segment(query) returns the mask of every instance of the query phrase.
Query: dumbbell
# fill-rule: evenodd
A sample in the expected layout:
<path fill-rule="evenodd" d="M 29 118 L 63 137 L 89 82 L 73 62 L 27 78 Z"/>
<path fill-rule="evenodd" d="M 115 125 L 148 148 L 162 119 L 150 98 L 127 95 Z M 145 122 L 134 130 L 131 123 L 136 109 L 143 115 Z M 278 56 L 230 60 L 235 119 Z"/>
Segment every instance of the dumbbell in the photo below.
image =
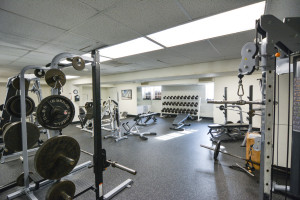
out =
<path fill-rule="evenodd" d="M 180 97 L 181 96 L 176 96 L 176 99 L 179 99 Z"/>
<path fill-rule="evenodd" d="M 186 106 L 187 103 L 185 102 L 184 101 L 183 106 Z"/>
<path fill-rule="evenodd" d="M 197 107 L 198 106 L 198 102 L 197 101 L 194 105 L 194 107 Z"/>
<path fill-rule="evenodd" d="M 194 98 L 197 100 L 199 98 L 198 95 Z"/>
<path fill-rule="evenodd" d="M 165 105 L 166 103 L 167 102 L 163 102 L 162 105 Z"/>
<path fill-rule="evenodd" d="M 186 113 L 190 113 L 190 109 L 188 109 L 187 108 Z"/>
<path fill-rule="evenodd" d="M 194 110 L 192 108 L 190 111 L 190 114 L 193 114 L 194 112 Z"/>
<path fill-rule="evenodd" d="M 164 108 L 160 111 L 163 112 L 164 112 L 165 108 Z"/>
<path fill-rule="evenodd" d="M 198 111 L 198 109 L 195 109 L 196 114 Z"/>
<path fill-rule="evenodd" d="M 190 94 L 187 98 L 187 99 L 191 99 L 191 98 Z"/>
<path fill-rule="evenodd" d="M 197 115 L 197 112 L 194 111 L 194 115 Z"/>
<path fill-rule="evenodd" d="M 186 94 L 183 98 L 183 99 L 187 99 L 187 98 Z"/>
<path fill-rule="evenodd" d="M 186 109 L 183 109 L 182 113 L 186 113 Z"/>
<path fill-rule="evenodd" d="M 194 106 L 194 102 L 193 101 L 190 105 L 192 108 Z"/>
<path fill-rule="evenodd" d="M 190 106 L 190 102 L 189 101 L 186 105 L 186 106 Z"/>
<path fill-rule="evenodd" d="M 195 99 L 195 96 L 193 95 L 192 94 L 191 99 Z"/>
<path fill-rule="evenodd" d="M 166 99 L 166 96 L 164 96 L 163 99 Z"/>
<path fill-rule="evenodd" d="M 185 96 L 180 96 L 180 99 L 183 99 L 184 97 Z"/>
<path fill-rule="evenodd" d="M 183 102 L 181 102 L 180 101 L 179 106 L 183 106 Z"/>

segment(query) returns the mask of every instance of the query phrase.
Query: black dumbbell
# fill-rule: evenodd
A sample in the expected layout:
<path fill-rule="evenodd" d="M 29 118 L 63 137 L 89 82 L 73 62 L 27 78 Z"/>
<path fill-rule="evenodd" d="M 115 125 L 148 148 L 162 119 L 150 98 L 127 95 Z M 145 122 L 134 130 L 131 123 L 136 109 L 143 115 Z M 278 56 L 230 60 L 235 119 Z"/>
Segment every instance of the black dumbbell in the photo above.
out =
<path fill-rule="evenodd" d="M 165 108 L 164 108 L 160 111 L 163 112 L 165 111 Z"/>
<path fill-rule="evenodd" d="M 186 105 L 186 106 L 190 106 L 190 102 L 189 101 Z"/>
<path fill-rule="evenodd" d="M 164 96 L 163 99 L 166 99 L 166 96 Z"/>
<path fill-rule="evenodd" d="M 186 113 L 190 113 L 190 109 L 188 109 L 187 108 Z"/>
<path fill-rule="evenodd" d="M 194 98 L 197 100 L 199 98 L 198 95 Z"/>
<path fill-rule="evenodd" d="M 184 101 L 183 106 L 186 106 L 188 104 L 185 102 Z"/>
<path fill-rule="evenodd" d="M 183 106 L 183 102 L 181 102 L 180 101 L 179 106 Z"/>
<path fill-rule="evenodd" d="M 197 115 L 197 112 L 194 111 L 194 115 Z"/>
<path fill-rule="evenodd" d="M 195 96 L 193 95 L 192 94 L 191 99 L 195 99 Z"/>
<path fill-rule="evenodd" d="M 194 105 L 194 107 L 197 107 L 198 105 L 197 101 Z"/>
<path fill-rule="evenodd" d="M 187 99 L 187 98 L 186 94 L 183 98 L 183 99 Z"/>
<path fill-rule="evenodd" d="M 176 96 L 176 99 L 179 99 L 180 97 L 181 96 Z"/>
<path fill-rule="evenodd" d="M 191 99 L 191 98 L 190 94 L 187 98 L 187 99 Z"/>
<path fill-rule="evenodd" d="M 195 109 L 196 114 L 198 111 L 198 109 Z"/>
<path fill-rule="evenodd" d="M 194 106 L 194 102 L 193 101 L 190 105 L 192 108 Z"/>
<path fill-rule="evenodd" d="M 185 96 L 180 96 L 180 99 L 183 99 L 184 97 Z"/>

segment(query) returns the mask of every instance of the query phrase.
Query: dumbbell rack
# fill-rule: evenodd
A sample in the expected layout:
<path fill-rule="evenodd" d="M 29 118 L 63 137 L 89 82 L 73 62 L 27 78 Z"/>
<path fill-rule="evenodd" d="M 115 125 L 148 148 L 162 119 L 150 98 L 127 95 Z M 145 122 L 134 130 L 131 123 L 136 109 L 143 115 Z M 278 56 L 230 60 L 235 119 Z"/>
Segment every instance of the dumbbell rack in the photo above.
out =
<path fill-rule="evenodd" d="M 20 102 L 21 112 L 21 119 L 22 141 L 22 150 L 23 148 L 22 155 L 23 159 L 24 181 L 24 187 L 15 192 L 8 195 L 6 199 L 13 199 L 23 195 L 26 195 L 28 199 L 35 200 L 37 199 L 33 193 L 34 189 L 36 191 L 35 184 L 29 184 L 29 166 L 28 159 L 27 136 L 27 131 L 26 116 L 25 89 L 25 73 L 29 70 L 35 69 L 46 70 L 57 68 L 61 68 L 61 66 L 58 66 L 59 62 L 64 59 L 78 56 L 73 54 L 67 53 L 62 53 L 55 56 L 52 60 L 50 67 L 46 67 L 31 65 L 25 67 L 21 70 L 20 75 L 20 94 L 21 98 Z M 78 166 L 76 166 L 70 174 L 73 172 L 77 172 L 87 168 L 92 165 L 90 160 Z M 39 185 L 42 186 L 50 183 L 54 181 L 49 180 L 45 180 Z M 58 89 L 52 89 L 51 92 L 52 95 L 58 95 Z M 57 131 L 51 131 L 53 136 L 60 133 Z M 65 65 L 62 67 L 68 67 L 73 65 Z M 91 62 L 94 59 L 87 60 Z M 47 131 L 49 135 L 49 130 L 47 130 Z"/>
<path fill-rule="evenodd" d="M 189 114 L 194 117 L 197 117 L 197 121 L 200 121 L 201 119 L 200 113 L 201 103 L 201 99 L 199 96 L 198 99 L 178 99 L 176 98 L 180 95 L 174 95 L 172 99 L 166 97 L 171 97 L 169 96 L 164 96 L 162 99 L 162 109 L 166 108 L 173 109 L 195 109 L 193 110 L 197 109 L 198 110 L 197 114 L 193 114 L 187 113 L 185 114 Z M 165 105 L 166 102 L 171 103 L 179 102 L 180 103 L 196 103 L 198 104 L 197 107 L 193 106 L 183 105 Z M 168 112 L 162 111 L 161 114 L 161 116 L 166 115 L 176 115 L 180 113 L 171 112 Z M 186 95 L 189 96 L 193 96 L 193 95 Z M 195 95 L 194 96 L 198 96 L 199 95 Z"/>

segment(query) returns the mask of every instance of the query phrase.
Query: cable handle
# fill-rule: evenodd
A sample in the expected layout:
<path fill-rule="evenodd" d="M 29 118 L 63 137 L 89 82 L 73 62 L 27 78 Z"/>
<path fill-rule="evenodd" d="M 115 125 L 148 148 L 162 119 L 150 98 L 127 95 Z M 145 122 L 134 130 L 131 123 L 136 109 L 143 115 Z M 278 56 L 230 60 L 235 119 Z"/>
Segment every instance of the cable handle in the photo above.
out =
<path fill-rule="evenodd" d="M 112 167 L 120 169 L 134 175 L 138 174 L 137 173 L 137 171 L 133 169 L 127 167 L 123 165 L 119 164 L 115 161 L 107 160 L 108 163 L 110 163 Z"/>

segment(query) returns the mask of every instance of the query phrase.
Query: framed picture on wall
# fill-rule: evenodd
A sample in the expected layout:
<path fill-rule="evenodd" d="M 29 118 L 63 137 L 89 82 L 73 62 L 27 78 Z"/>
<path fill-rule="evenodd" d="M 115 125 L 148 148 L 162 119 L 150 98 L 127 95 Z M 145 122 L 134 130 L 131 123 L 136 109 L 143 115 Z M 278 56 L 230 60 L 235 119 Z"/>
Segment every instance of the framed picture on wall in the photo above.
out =
<path fill-rule="evenodd" d="M 130 89 L 126 90 L 121 90 L 121 99 L 124 100 L 132 100 L 132 90 Z"/>

